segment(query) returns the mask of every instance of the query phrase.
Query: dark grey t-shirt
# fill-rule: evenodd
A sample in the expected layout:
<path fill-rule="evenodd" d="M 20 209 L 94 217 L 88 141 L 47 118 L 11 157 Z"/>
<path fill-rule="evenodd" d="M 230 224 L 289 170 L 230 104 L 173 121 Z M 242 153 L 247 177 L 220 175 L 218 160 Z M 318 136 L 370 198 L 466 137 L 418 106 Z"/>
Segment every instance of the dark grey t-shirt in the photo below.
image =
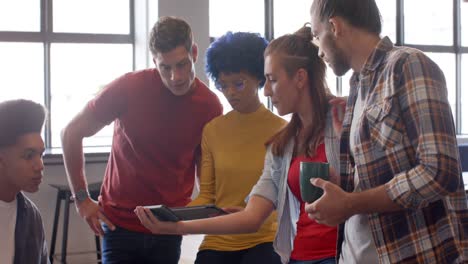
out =
<path fill-rule="evenodd" d="M 14 264 L 23 264 L 25 263 L 32 264 L 36 263 L 41 264 L 49 263 L 47 248 L 44 231 L 41 215 L 40 215 L 39 211 L 32 201 L 31 201 L 20 192 L 17 196 L 17 214 L 15 232 L 15 249 Z"/>

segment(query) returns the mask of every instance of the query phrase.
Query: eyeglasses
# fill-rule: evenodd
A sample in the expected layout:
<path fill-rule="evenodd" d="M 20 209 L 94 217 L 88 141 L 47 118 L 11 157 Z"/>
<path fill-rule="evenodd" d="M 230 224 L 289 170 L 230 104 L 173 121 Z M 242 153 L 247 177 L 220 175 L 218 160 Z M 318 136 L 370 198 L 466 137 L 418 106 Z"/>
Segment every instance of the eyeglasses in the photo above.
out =
<path fill-rule="evenodd" d="M 216 81 L 215 84 L 216 89 L 217 89 L 222 92 L 224 92 L 228 90 L 231 86 L 235 88 L 236 91 L 241 91 L 245 88 L 246 84 L 246 80 L 244 79 L 238 79 L 240 80 L 236 80 L 230 83 L 220 82 Z"/>
<path fill-rule="evenodd" d="M 316 35 L 312 34 L 312 38 L 311 42 L 316 46 L 319 47 L 320 43 L 318 37 Z"/>

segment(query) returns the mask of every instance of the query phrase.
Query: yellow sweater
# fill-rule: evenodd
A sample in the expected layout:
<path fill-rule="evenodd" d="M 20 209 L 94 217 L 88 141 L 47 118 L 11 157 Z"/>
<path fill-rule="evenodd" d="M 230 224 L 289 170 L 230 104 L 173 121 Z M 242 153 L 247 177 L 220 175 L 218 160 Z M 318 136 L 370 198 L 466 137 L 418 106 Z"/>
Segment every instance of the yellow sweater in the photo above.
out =
<path fill-rule="evenodd" d="M 209 122 L 204 128 L 202 138 L 202 159 L 200 185 L 200 195 L 189 204 L 191 205 L 215 204 L 219 207 L 241 206 L 245 207 L 245 199 L 262 174 L 266 150 L 265 143 L 269 139 L 284 126 L 286 122 L 261 105 L 255 113 L 243 114 L 236 111 L 232 111 L 223 116 L 218 117 Z M 273 213 L 264 223 L 257 233 L 233 235 L 206 235 L 199 250 L 237 251 L 253 247 L 261 243 L 274 241 L 277 226 L 276 219 L 276 213 Z"/>

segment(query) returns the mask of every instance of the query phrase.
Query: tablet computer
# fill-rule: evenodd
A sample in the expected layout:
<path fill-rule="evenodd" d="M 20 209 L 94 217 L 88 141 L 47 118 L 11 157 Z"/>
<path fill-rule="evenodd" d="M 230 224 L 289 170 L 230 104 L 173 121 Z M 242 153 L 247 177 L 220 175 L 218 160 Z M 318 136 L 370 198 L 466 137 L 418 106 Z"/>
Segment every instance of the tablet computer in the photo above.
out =
<path fill-rule="evenodd" d="M 161 221 L 169 221 L 173 222 L 187 220 L 193 220 L 207 218 L 226 214 L 228 213 L 214 205 L 191 206 L 185 207 L 168 207 L 164 205 L 155 205 L 151 206 L 146 206 L 144 207 L 150 209 L 153 214 Z"/>

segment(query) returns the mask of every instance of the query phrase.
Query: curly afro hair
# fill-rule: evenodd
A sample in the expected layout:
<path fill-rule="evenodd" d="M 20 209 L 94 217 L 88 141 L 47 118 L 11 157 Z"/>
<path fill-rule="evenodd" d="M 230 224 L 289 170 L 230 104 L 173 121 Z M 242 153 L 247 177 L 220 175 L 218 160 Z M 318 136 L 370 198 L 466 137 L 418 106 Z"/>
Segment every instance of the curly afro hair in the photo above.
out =
<path fill-rule="evenodd" d="M 229 32 L 212 42 L 206 53 L 206 64 L 205 69 L 209 78 L 216 82 L 221 72 L 222 73 L 237 73 L 244 71 L 260 80 L 260 88 L 264 86 L 265 81 L 264 72 L 264 51 L 268 44 L 268 41 L 257 33 L 241 32 Z"/>

